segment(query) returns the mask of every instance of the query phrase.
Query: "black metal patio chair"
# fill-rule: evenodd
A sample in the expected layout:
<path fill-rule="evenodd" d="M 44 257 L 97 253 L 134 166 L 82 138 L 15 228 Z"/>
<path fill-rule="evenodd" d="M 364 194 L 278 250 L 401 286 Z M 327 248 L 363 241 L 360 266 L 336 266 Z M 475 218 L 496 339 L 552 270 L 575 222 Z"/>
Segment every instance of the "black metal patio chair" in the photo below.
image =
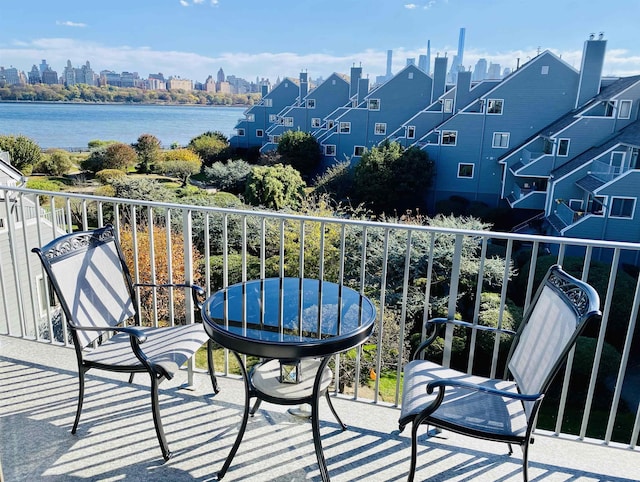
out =
<path fill-rule="evenodd" d="M 171 456 L 161 421 L 158 397 L 158 386 L 163 380 L 173 378 L 179 369 L 206 342 L 208 350 L 208 368 L 214 391 L 218 392 L 213 363 L 213 344 L 200 323 L 162 327 L 144 327 L 141 323 L 135 289 L 165 288 L 190 289 L 196 307 L 200 309 L 202 304 L 198 297 L 204 294 L 202 288 L 190 284 L 134 285 L 113 227 L 109 225 L 99 229 L 63 235 L 43 247 L 31 250 L 39 256 L 66 318 L 75 349 L 79 373 L 79 392 L 76 416 L 71 432 L 76 433 L 83 405 L 86 372 L 92 368 L 118 372 L 130 373 L 129 383 L 132 383 L 134 373 L 148 373 L 151 380 L 151 404 L 156 433 L 164 459 L 168 460 Z"/>
<path fill-rule="evenodd" d="M 591 286 L 574 278 L 555 265 L 550 268 L 540 286 L 516 333 L 445 319 L 434 319 L 426 321 L 428 337 L 417 349 L 412 361 L 405 366 L 402 406 L 399 422 L 400 432 L 407 424 L 412 423 L 412 448 L 409 481 L 413 480 L 416 467 L 417 449 L 417 433 L 421 423 L 482 439 L 508 443 L 511 455 L 513 442 L 519 444 L 523 451 L 523 480 L 528 481 L 528 452 L 539 408 L 545 394 L 553 379 L 565 362 L 570 351 L 587 323 L 593 321 L 600 322 L 599 296 Z M 472 375 L 417 358 L 448 324 L 472 329 L 497 332 L 496 337 L 508 333 L 514 335 L 507 361 L 504 379 L 495 379 Z"/>

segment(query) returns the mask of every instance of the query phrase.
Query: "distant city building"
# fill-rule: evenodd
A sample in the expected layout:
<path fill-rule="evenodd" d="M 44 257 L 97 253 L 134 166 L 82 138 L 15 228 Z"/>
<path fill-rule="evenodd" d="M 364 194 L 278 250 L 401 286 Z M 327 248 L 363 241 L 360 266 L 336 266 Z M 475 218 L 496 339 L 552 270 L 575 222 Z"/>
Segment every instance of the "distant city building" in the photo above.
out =
<path fill-rule="evenodd" d="M 416 65 L 415 58 L 407 58 L 406 61 L 406 66 L 412 65 Z"/>
<path fill-rule="evenodd" d="M 222 68 L 220 68 L 217 74 L 217 82 L 224 82 L 226 81 L 225 74 Z"/>
<path fill-rule="evenodd" d="M 454 84 L 457 82 L 457 73 L 463 70 L 464 49 L 465 37 L 466 28 L 461 28 L 459 34 L 459 38 L 457 54 L 453 58 L 448 78 L 449 83 Z"/>
<path fill-rule="evenodd" d="M 46 71 L 51 69 L 50 68 L 46 61 L 46 59 L 42 59 L 42 61 L 39 67 L 40 73 L 42 78 L 42 74 Z"/>
<path fill-rule="evenodd" d="M 68 60 L 62 74 L 63 78 L 63 82 L 65 86 L 72 86 L 76 84 L 75 70 L 72 65 L 70 60 Z"/>
<path fill-rule="evenodd" d="M 59 82 L 57 71 L 53 70 L 49 67 L 48 66 L 47 70 L 43 71 L 41 75 L 42 81 L 43 84 L 52 85 L 58 84 Z"/>
<path fill-rule="evenodd" d="M 486 58 L 480 58 L 476 63 L 475 67 L 473 71 L 472 78 L 473 81 L 480 81 L 484 80 L 487 76 L 487 66 L 488 66 Z"/>
<path fill-rule="evenodd" d="M 429 71 L 427 61 L 427 55 L 421 54 L 418 59 L 418 66 L 423 72 L 428 73 L 429 73 Z"/>
<path fill-rule="evenodd" d="M 78 84 L 96 85 L 96 75 L 91 68 L 90 63 L 87 59 L 86 64 L 81 67 L 75 69 L 75 82 Z"/>
<path fill-rule="evenodd" d="M 170 90 L 183 90 L 188 92 L 193 90 L 193 84 L 192 80 L 179 78 L 180 77 L 170 77 L 167 82 L 167 88 Z"/>
<path fill-rule="evenodd" d="M 501 79 L 501 68 L 500 64 L 498 64 L 490 63 L 488 69 L 487 74 L 487 78 L 492 80 Z"/>
<path fill-rule="evenodd" d="M 28 75 L 28 80 L 29 84 L 38 84 L 42 82 L 41 74 L 40 71 L 36 65 L 34 63 L 31 70 Z"/>
<path fill-rule="evenodd" d="M 0 85 L 17 85 L 21 84 L 21 77 L 19 73 L 17 68 L 11 67 L 5 69 L 4 67 L 0 67 Z"/>
<path fill-rule="evenodd" d="M 166 80 L 155 77 L 150 76 L 145 82 L 145 86 L 150 90 L 166 90 L 167 88 Z"/>
<path fill-rule="evenodd" d="M 204 86 L 204 91 L 214 93 L 216 92 L 216 83 L 211 75 L 209 75 L 206 80 Z"/>

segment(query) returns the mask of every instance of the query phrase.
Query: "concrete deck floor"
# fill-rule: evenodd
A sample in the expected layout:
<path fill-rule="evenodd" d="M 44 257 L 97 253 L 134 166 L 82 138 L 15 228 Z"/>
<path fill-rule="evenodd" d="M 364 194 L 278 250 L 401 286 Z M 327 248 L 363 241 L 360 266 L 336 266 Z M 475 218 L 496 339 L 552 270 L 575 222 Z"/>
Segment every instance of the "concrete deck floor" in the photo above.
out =
<path fill-rule="evenodd" d="M 186 380 L 186 372 L 161 385 L 161 408 L 167 439 L 175 456 L 164 464 L 153 428 L 146 378 L 139 375 L 130 386 L 125 375 L 93 371 L 88 373 L 84 409 L 77 435 L 70 435 L 70 429 L 75 412 L 77 383 L 75 356 L 72 350 L 0 335 L 0 457 L 5 482 L 45 480 L 53 481 L 82 480 L 120 481 L 154 480 L 163 481 L 213 481 L 234 441 L 241 416 L 245 390 L 239 379 L 219 377 L 221 392 L 213 397 L 208 375 L 197 374 L 194 390 L 180 387 Z M 403 481 L 407 478 L 410 450 L 409 428 L 399 435 L 397 428 L 398 409 L 334 397 L 334 406 L 350 429 L 342 432 L 323 401 L 320 408 L 323 445 L 332 481 Z M 242 444 L 224 481 L 272 481 L 285 482 L 319 480 L 310 424 L 289 414 L 286 407 L 263 403 L 258 413 L 250 421 Z M 416 480 L 443 481 L 521 481 L 521 451 L 508 456 L 506 445 L 445 433 L 434 437 L 421 436 Z M 530 451 L 530 479 L 536 481 L 601 481 L 628 482 L 640 479 L 640 451 L 577 442 L 539 435 Z"/>

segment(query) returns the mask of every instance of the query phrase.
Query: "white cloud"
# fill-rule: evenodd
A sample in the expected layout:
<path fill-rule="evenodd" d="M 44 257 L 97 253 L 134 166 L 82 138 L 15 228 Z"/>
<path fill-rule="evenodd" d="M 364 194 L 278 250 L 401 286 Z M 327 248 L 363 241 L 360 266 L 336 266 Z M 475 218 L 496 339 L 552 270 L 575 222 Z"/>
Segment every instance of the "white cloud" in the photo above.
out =
<path fill-rule="evenodd" d="M 193 0 L 193 3 L 196 4 L 200 4 L 204 2 L 204 0 Z"/>
<path fill-rule="evenodd" d="M 189 3 L 185 0 L 180 0 L 180 4 L 184 7 L 188 7 L 189 5 Z"/>
<path fill-rule="evenodd" d="M 412 3 L 410 4 L 406 4 L 403 6 L 407 9 L 411 9 L 410 10 L 418 8 L 417 7 L 417 5 Z"/>
<path fill-rule="evenodd" d="M 436 4 L 436 0 L 430 0 L 428 3 L 423 6 L 423 9 L 427 10 L 434 6 Z"/>
<path fill-rule="evenodd" d="M 219 4 L 219 0 L 211 0 L 211 5 L 214 6 L 218 6 Z"/>
<path fill-rule="evenodd" d="M 88 25 L 84 23 L 83 23 L 68 21 L 56 21 L 56 25 L 72 27 L 85 27 Z"/>

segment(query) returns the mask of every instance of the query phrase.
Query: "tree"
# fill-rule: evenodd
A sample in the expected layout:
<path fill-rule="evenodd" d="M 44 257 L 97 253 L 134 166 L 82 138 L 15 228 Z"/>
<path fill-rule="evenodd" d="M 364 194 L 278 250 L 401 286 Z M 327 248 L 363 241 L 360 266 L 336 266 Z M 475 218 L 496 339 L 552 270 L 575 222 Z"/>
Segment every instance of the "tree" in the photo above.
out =
<path fill-rule="evenodd" d="M 138 156 L 138 161 L 137 170 L 141 173 L 149 173 L 153 168 L 154 164 L 161 160 L 161 144 L 158 138 L 150 134 L 141 134 L 137 141 L 133 146 Z"/>
<path fill-rule="evenodd" d="M 208 131 L 192 139 L 189 143 L 187 147 L 199 155 L 199 156 L 207 166 L 211 166 L 214 162 L 227 160 L 230 155 L 230 148 L 228 138 L 223 134 L 216 131 Z"/>
<path fill-rule="evenodd" d="M 435 172 L 435 165 L 421 149 L 414 147 L 405 150 L 399 143 L 387 141 L 380 146 L 365 152 L 354 170 L 354 188 L 356 197 L 376 212 L 394 212 L 403 213 L 407 210 L 421 208 L 424 204 L 423 200 L 425 189 L 431 185 Z"/>
<path fill-rule="evenodd" d="M 301 177 L 299 172 L 290 166 L 285 166 L 281 164 L 277 164 L 271 167 L 267 166 L 263 167 L 258 166 L 254 167 L 248 177 L 245 192 L 245 198 L 247 202 L 253 205 L 261 205 L 268 208 L 278 210 L 288 207 L 294 209 L 298 207 L 304 197 L 304 192 L 305 184 Z"/>
<path fill-rule="evenodd" d="M 116 143 L 106 147 L 105 152 L 105 157 L 102 169 L 119 169 L 125 171 L 134 165 L 137 159 L 136 151 L 129 145 L 121 143 Z"/>
<path fill-rule="evenodd" d="M 221 162 L 216 162 L 210 167 L 205 167 L 204 172 L 208 182 L 218 189 L 227 192 L 238 194 L 244 191 L 247 178 L 251 170 L 250 164 L 242 160 L 229 160 L 225 163 Z"/>
<path fill-rule="evenodd" d="M 13 166 L 27 175 L 31 174 L 33 167 L 41 161 L 42 157 L 42 153 L 40 147 L 31 139 L 22 135 L 15 136 L 9 135 L 2 135 L 0 138 L 0 149 L 9 152 L 10 158 Z"/>
<path fill-rule="evenodd" d="M 182 180 L 183 186 L 186 186 L 191 175 L 199 173 L 202 166 L 202 160 L 197 154 L 189 149 L 174 149 L 166 152 L 163 160 L 156 165 L 156 171 L 168 175 L 172 175 Z"/>
<path fill-rule="evenodd" d="M 67 151 L 60 149 L 47 150 L 40 163 L 36 167 L 37 171 L 50 175 L 59 176 L 66 174 L 73 166 L 69 153 Z"/>
<path fill-rule="evenodd" d="M 315 137 L 308 133 L 300 131 L 290 131 L 285 132 L 281 137 L 278 143 L 277 151 L 282 157 L 282 163 L 290 165 L 299 171 L 305 177 L 314 173 L 317 169 L 321 160 L 321 151 L 320 146 Z"/>

